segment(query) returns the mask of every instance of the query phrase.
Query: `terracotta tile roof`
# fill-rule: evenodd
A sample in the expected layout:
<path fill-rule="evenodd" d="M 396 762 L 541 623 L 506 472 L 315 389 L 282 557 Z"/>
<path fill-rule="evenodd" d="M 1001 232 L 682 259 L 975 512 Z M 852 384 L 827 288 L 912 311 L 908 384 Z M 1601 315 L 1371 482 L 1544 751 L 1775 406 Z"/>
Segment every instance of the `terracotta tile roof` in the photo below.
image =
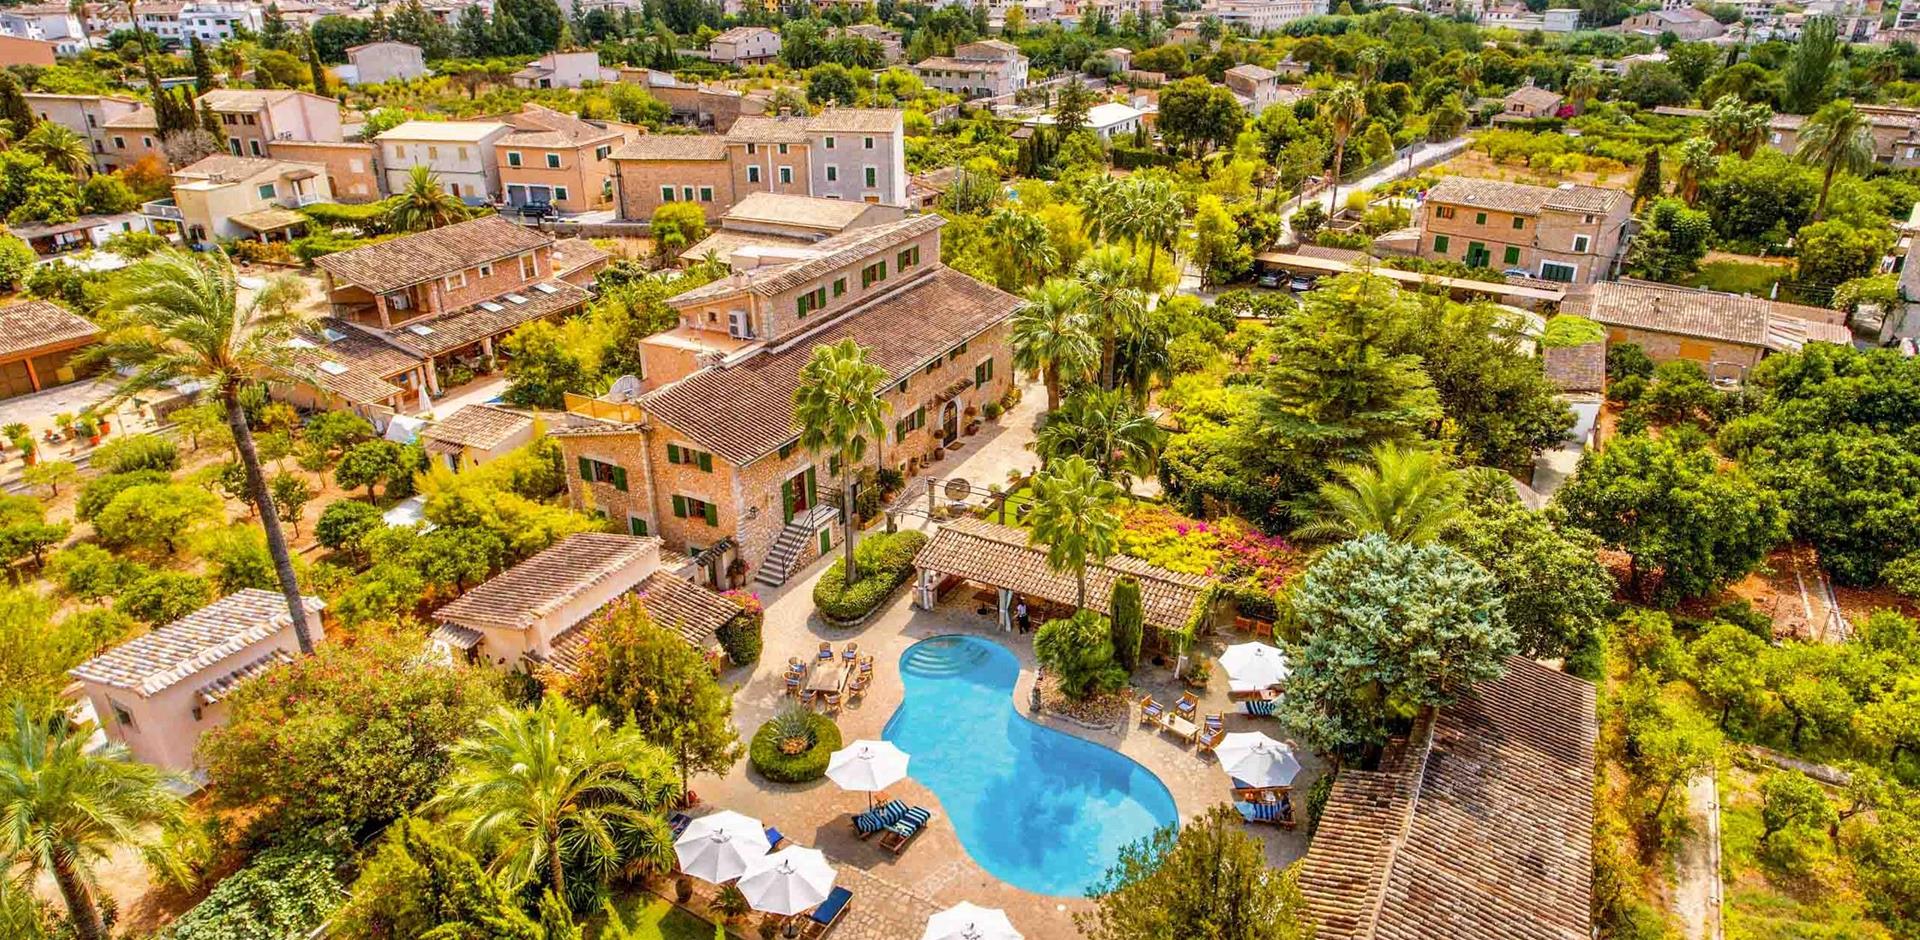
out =
<path fill-rule="evenodd" d="M 1564 312 L 1581 314 L 1606 326 L 1630 328 L 1760 347 L 1770 346 L 1770 325 L 1781 317 L 1802 323 L 1807 322 L 1782 310 L 1797 308 L 1756 297 L 1626 279 L 1593 284 L 1590 290 L 1569 295 L 1563 306 Z"/>
<path fill-rule="evenodd" d="M 682 253 L 682 258 L 689 261 L 704 259 L 709 253 L 723 261 L 738 249 L 751 246 L 791 248 L 803 247 L 814 243 L 811 239 L 723 229 L 718 229 L 688 248 Z"/>
<path fill-rule="evenodd" d="M 1417 723 L 1414 736 L 1373 771 L 1349 768 L 1339 772 L 1299 876 L 1321 940 L 1424 940 L 1436 937 L 1494 937 L 1518 940 L 1586 940 L 1590 935 L 1592 800 L 1597 727 L 1594 689 L 1588 682 L 1513 656 L 1503 676 Z"/>
<path fill-rule="evenodd" d="M 1517 103 L 1534 110 L 1558 107 L 1564 96 L 1550 90 L 1532 85 L 1524 85 L 1508 94 L 1503 101 L 1510 104 Z"/>
<path fill-rule="evenodd" d="M 1574 184 L 1558 187 L 1549 187 L 1448 175 L 1442 178 L 1428 193 L 1427 202 L 1507 212 L 1524 215 L 1537 215 L 1544 207 L 1577 211 L 1608 211 L 1627 196 L 1624 191 Z"/>
<path fill-rule="evenodd" d="M 806 143 L 808 129 L 807 118 L 787 116 L 743 115 L 727 130 L 725 138 L 729 143 L 744 142 Z"/>
<path fill-rule="evenodd" d="M 807 126 L 810 131 L 819 132 L 879 133 L 900 132 L 903 124 L 903 111 L 894 109 L 850 108 L 833 108 L 821 112 L 808 119 Z"/>
<path fill-rule="evenodd" d="M 946 220 L 938 214 L 924 214 L 844 232 L 820 241 L 811 246 L 809 258 L 791 263 L 764 266 L 687 291 L 668 299 L 669 306 L 682 307 L 744 292 L 771 296 L 814 279 L 942 227 Z"/>
<path fill-rule="evenodd" d="M 239 181 L 270 172 L 290 173 L 305 170 L 325 171 L 324 165 L 264 158 L 246 157 L 221 154 L 206 157 L 173 173 L 175 180 L 193 180 L 197 179 Z"/>
<path fill-rule="evenodd" d="M 536 230 L 521 226 L 494 214 L 480 218 L 320 257 L 314 263 L 342 283 L 354 284 L 376 293 L 387 292 L 551 244 L 554 239 Z"/>
<path fill-rule="evenodd" d="M 933 56 L 912 64 L 910 68 L 916 71 L 933 71 L 996 72 L 1011 67 L 1007 60 L 986 60 L 976 59 L 964 60 L 951 57 Z"/>
<path fill-rule="evenodd" d="M 371 404 L 385 402 L 406 390 L 388 380 L 392 377 L 419 366 L 424 357 L 400 348 L 375 334 L 345 321 L 328 318 L 319 321 L 320 332 L 302 334 L 292 345 L 292 358 L 301 368 L 301 379 L 355 404 Z"/>
<path fill-rule="evenodd" d="M 1602 392 L 1605 385 L 1605 342 L 1595 342 L 1578 346 L 1564 347 L 1549 347 L 1543 350 L 1543 367 L 1547 378 L 1564 392 Z"/>
<path fill-rule="evenodd" d="M 1072 604 L 1077 601 L 1077 585 L 1073 574 L 1056 572 L 1047 565 L 1045 548 L 1029 544 L 1029 531 L 965 516 L 941 527 L 915 557 L 916 566 L 985 583 L 1057 603 Z M 1114 583 L 1129 574 L 1140 581 L 1146 622 L 1164 630 L 1184 630 L 1212 581 L 1206 577 L 1169 571 L 1128 556 L 1116 555 L 1105 564 L 1088 568 L 1088 606 L 1106 615 Z"/>
<path fill-rule="evenodd" d="M 591 586 L 606 579 L 656 549 L 660 539 L 605 533 L 580 533 L 568 537 L 494 577 L 435 611 L 432 618 L 438 623 L 523 630 L 576 597 Z"/>
<path fill-rule="evenodd" d="M 948 268 L 938 267 L 792 341 L 782 348 L 748 358 L 734 366 L 706 368 L 644 396 L 640 405 L 649 413 L 735 465 L 743 465 L 777 449 L 797 436 L 792 420 L 794 390 L 798 387 L 798 374 L 815 346 L 853 337 L 867 349 L 870 359 L 888 372 L 890 382 L 913 373 L 930 360 L 1011 316 L 1023 301 Z"/>
<path fill-rule="evenodd" d="M 283 650 L 275 648 L 264 655 L 233 670 L 198 689 L 197 697 L 203 705 L 211 705 L 223 700 L 246 681 L 261 675 L 278 666 L 293 663 L 293 656 Z"/>
<path fill-rule="evenodd" d="M 594 245 L 586 239 L 575 237 L 554 240 L 551 251 L 551 261 L 555 276 L 565 278 L 597 262 L 603 262 L 611 257 L 609 252 Z"/>
<path fill-rule="evenodd" d="M 534 419 L 526 414 L 482 404 L 463 406 L 443 420 L 434 423 L 421 432 L 422 436 L 431 441 L 441 441 L 460 446 L 491 450 L 531 427 Z"/>
<path fill-rule="evenodd" d="M 722 217 L 723 222 L 763 222 L 826 229 L 838 234 L 872 208 L 868 204 L 856 201 L 767 192 L 755 192 L 736 202 Z"/>
<path fill-rule="evenodd" d="M 393 341 L 424 356 L 435 356 L 500 334 L 525 323 L 555 315 L 582 306 L 592 296 L 584 289 L 566 281 L 550 280 L 527 286 L 523 290 L 454 311 L 396 326 L 390 334 Z"/>
<path fill-rule="evenodd" d="M 758 36 L 762 34 L 773 34 L 773 31 L 764 27 L 742 26 L 737 26 L 728 29 L 714 36 L 712 42 L 741 42 Z"/>
<path fill-rule="evenodd" d="M 1246 63 L 1227 70 L 1226 75 L 1242 78 L 1252 82 L 1260 82 L 1270 80 L 1278 77 L 1278 73 L 1252 63 Z"/>
<path fill-rule="evenodd" d="M 0 358 L 12 358 L 37 352 L 51 347 L 98 338 L 101 332 L 93 323 L 52 302 L 35 300 L 15 303 L 0 307 Z"/>
<path fill-rule="evenodd" d="M 719 161 L 727 159 L 727 138 L 715 135 L 693 134 L 647 134 L 632 140 L 612 154 L 613 160 L 660 161 L 685 161 L 690 160 Z"/>
<path fill-rule="evenodd" d="M 257 110 L 302 92 L 285 89 L 274 90 L 214 89 L 199 96 L 195 106 L 205 106 L 217 111 Z"/>
<path fill-rule="evenodd" d="M 732 601 L 683 577 L 661 570 L 649 576 L 633 590 L 641 605 L 657 625 L 677 631 L 695 649 L 704 650 L 715 644 L 718 630 L 741 615 L 743 610 Z M 583 621 L 555 637 L 550 644 L 552 652 L 546 663 L 556 671 L 569 675 L 576 671 L 591 638 L 588 621 Z"/>
<path fill-rule="evenodd" d="M 132 112 L 104 121 L 104 127 L 111 129 L 142 130 L 157 130 L 157 116 L 151 107 L 142 106 Z"/>
<path fill-rule="evenodd" d="M 500 119 L 517 128 L 498 141 L 497 145 L 558 148 L 575 148 L 597 143 L 620 139 L 623 135 L 619 131 L 598 126 L 573 116 L 534 104 L 525 104 L 520 112 L 506 115 Z"/>
<path fill-rule="evenodd" d="M 75 678 L 123 689 L 148 697 L 198 675 L 200 671 L 273 635 L 290 625 L 287 603 L 279 592 L 246 588 L 214 602 L 182 618 L 121 644 L 69 671 Z M 302 598 L 307 610 L 317 614 L 324 606 L 318 598 Z"/>

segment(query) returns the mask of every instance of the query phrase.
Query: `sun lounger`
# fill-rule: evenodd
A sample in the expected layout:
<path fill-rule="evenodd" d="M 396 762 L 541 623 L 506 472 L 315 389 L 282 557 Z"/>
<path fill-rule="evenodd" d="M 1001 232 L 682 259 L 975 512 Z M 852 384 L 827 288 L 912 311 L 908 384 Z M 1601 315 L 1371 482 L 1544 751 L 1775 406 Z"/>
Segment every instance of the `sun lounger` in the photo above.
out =
<path fill-rule="evenodd" d="M 764 828 L 764 834 L 770 846 L 769 851 L 777 849 L 787 842 L 783 834 L 775 827 L 768 826 Z"/>
<path fill-rule="evenodd" d="M 826 899 L 809 914 L 803 927 L 803 936 L 807 938 L 823 937 L 846 913 L 851 904 L 852 892 L 845 887 L 835 886 Z"/>
<path fill-rule="evenodd" d="M 1161 717 L 1165 712 L 1165 707 L 1159 703 L 1149 694 L 1142 698 L 1140 704 L 1141 708 L 1140 719 L 1143 724 L 1159 724 Z"/>
<path fill-rule="evenodd" d="M 692 820 L 691 816 L 685 813 L 676 811 L 669 814 L 667 818 L 672 834 L 676 839 L 685 832 Z"/>
<path fill-rule="evenodd" d="M 1256 802 L 1241 801 L 1234 804 L 1246 822 L 1271 824 L 1285 828 L 1293 828 L 1295 824 L 1289 804 L 1262 801 Z"/>
<path fill-rule="evenodd" d="M 932 817 L 931 811 L 915 806 L 908 809 L 902 818 L 887 826 L 881 837 L 881 845 L 896 854 L 900 852 L 922 831 L 928 826 Z"/>
<path fill-rule="evenodd" d="M 905 816 L 908 811 L 907 805 L 898 800 L 891 800 L 852 817 L 853 825 L 859 837 L 863 840 L 885 829 Z"/>
<path fill-rule="evenodd" d="M 1260 699 L 1244 701 L 1244 707 L 1247 714 L 1254 717 L 1270 717 L 1275 714 L 1278 704 L 1277 700 L 1271 699 Z"/>

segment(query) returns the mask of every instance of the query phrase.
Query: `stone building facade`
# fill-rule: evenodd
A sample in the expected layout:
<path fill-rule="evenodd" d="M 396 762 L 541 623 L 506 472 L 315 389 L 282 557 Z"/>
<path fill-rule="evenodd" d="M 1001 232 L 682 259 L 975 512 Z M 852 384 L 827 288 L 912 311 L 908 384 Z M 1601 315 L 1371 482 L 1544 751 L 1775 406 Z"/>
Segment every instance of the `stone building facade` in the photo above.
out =
<path fill-rule="evenodd" d="M 1624 259 L 1630 234 L 1631 198 L 1622 190 L 1572 184 L 1549 187 L 1461 177 L 1445 177 L 1429 191 L 1416 219 L 1421 230 L 1418 255 L 1428 259 L 1457 261 L 1498 271 L 1521 270 L 1541 279 L 1572 283 L 1590 283 L 1613 278 Z"/>

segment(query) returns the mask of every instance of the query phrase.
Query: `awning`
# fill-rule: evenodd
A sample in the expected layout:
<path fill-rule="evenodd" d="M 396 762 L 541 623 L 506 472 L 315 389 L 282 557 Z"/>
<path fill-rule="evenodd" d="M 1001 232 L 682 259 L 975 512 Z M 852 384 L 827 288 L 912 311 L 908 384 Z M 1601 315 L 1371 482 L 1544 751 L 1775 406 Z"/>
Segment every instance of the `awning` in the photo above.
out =
<path fill-rule="evenodd" d="M 973 385 L 973 380 L 969 378 L 964 378 L 957 381 L 939 393 L 935 397 L 936 402 L 943 403 L 952 399 Z"/>
<path fill-rule="evenodd" d="M 283 178 L 294 181 L 300 181 L 317 177 L 318 173 L 312 170 L 303 169 L 292 171 L 284 174 Z"/>
<path fill-rule="evenodd" d="M 483 634 L 477 630 L 453 624 L 440 624 L 430 633 L 430 640 L 446 644 L 450 648 L 464 651 L 473 649 L 483 640 Z"/>
<path fill-rule="evenodd" d="M 463 446 L 454 442 L 433 438 L 425 438 L 423 445 L 423 449 L 431 453 L 453 456 L 460 456 L 464 451 Z"/>
<path fill-rule="evenodd" d="M 198 697 L 202 704 L 211 705 L 221 701 L 246 681 L 259 675 L 280 664 L 292 662 L 292 657 L 283 650 L 276 649 L 247 663 L 203 686 L 198 691 Z"/>
<path fill-rule="evenodd" d="M 289 209 L 273 208 L 235 215 L 230 218 L 233 222 L 256 232 L 272 232 L 304 224 L 309 220 L 300 213 Z"/>

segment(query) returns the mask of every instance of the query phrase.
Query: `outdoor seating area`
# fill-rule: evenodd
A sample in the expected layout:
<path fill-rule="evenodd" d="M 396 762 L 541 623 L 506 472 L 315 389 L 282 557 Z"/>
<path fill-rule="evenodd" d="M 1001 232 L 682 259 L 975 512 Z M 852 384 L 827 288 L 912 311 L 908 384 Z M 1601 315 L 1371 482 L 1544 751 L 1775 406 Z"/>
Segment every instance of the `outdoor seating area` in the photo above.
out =
<path fill-rule="evenodd" d="M 830 713 L 838 711 L 844 702 L 863 696 L 871 685 L 874 668 L 874 656 L 859 656 L 857 643 L 849 643 L 837 654 L 830 643 L 822 641 L 812 658 L 790 657 L 783 680 L 787 694 L 800 699 L 809 705 L 819 705 Z"/>

